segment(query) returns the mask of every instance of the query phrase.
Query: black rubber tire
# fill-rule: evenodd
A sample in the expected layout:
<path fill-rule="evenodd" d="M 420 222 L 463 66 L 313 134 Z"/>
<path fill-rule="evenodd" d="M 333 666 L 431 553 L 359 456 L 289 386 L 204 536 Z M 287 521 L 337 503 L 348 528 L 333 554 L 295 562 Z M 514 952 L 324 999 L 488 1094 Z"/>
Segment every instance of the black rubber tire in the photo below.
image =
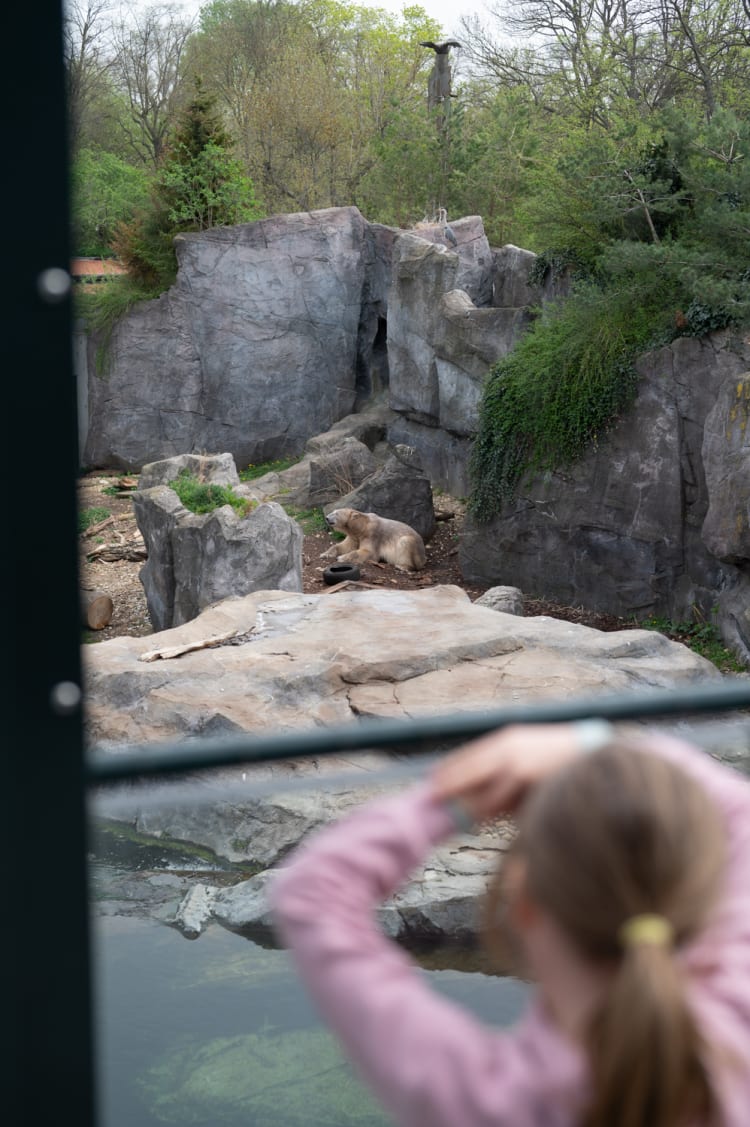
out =
<path fill-rule="evenodd" d="M 325 584 L 332 585 L 346 581 L 355 581 L 360 579 L 360 570 L 359 566 L 349 563 L 340 563 L 331 565 L 324 570 L 323 577 Z"/>

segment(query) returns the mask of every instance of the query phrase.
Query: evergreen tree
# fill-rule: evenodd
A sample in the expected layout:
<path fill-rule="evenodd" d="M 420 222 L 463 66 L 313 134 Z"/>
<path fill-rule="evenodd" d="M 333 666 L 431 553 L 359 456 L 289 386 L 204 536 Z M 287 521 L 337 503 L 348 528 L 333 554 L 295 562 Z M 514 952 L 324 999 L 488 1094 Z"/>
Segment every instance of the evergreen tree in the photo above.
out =
<path fill-rule="evenodd" d="M 176 261 L 172 244 L 175 234 L 249 221 L 263 215 L 254 196 L 253 185 L 231 153 L 232 141 L 215 108 L 215 99 L 204 90 L 200 79 L 196 77 L 194 96 L 181 113 L 171 137 L 164 162 L 156 178 L 149 205 L 129 224 L 120 226 L 115 241 L 115 248 L 133 279 L 155 289 L 165 289 L 175 279 Z"/>
<path fill-rule="evenodd" d="M 170 143 L 166 160 L 157 179 L 157 190 L 170 222 L 178 230 L 201 230 L 220 225 L 229 225 L 258 218 L 261 213 L 256 202 L 252 183 L 244 174 L 240 162 L 231 155 L 232 141 L 216 111 L 216 98 L 205 91 L 200 78 L 196 76 L 194 96 L 182 112 Z"/>

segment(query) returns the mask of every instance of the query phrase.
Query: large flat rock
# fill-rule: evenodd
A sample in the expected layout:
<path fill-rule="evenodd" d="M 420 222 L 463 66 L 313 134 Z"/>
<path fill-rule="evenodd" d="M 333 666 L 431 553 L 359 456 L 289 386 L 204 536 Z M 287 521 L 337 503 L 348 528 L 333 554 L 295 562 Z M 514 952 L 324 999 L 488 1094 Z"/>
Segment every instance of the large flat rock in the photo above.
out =
<path fill-rule="evenodd" d="M 637 630 L 606 633 L 545 617 L 521 618 L 472 603 L 460 588 L 445 586 L 416 591 L 357 591 L 318 595 L 265 591 L 222 602 L 182 626 L 145 638 L 120 638 L 85 648 L 89 738 L 101 746 L 227 733 L 274 731 L 344 723 L 362 717 L 402 717 L 476 710 L 533 700 L 696 683 L 720 676 L 710 663 L 654 632 Z M 271 926 L 266 896 L 268 873 L 305 835 L 386 786 L 379 772 L 390 759 L 372 754 L 355 758 L 355 774 L 340 782 L 343 760 L 227 769 L 192 780 L 193 798 L 177 805 L 157 794 L 132 796 L 110 816 L 128 823 L 129 830 L 163 840 L 197 844 L 227 862 L 257 869 L 258 875 L 225 889 L 202 882 L 189 890 L 173 921 L 192 937 L 213 920 L 231 928 L 265 930 Z M 469 937 L 477 932 L 477 901 L 511 836 L 510 827 L 502 823 L 456 839 L 439 848 L 409 884 L 382 907 L 382 926 L 395 937 Z M 139 659 L 153 649 L 199 642 L 236 632 L 236 641 L 150 663 Z"/>
<path fill-rule="evenodd" d="M 221 602 L 188 623 L 145 639 L 123 637 L 85 648 L 89 738 L 96 743 L 144 742 L 221 732 L 281 730 L 344 722 L 359 716 L 402 716 L 488 707 L 526 700 L 682 684 L 718 675 L 713 666 L 684 647 L 650 631 L 635 630 L 607 633 L 546 617 L 519 618 L 471 603 L 459 587 L 444 586 L 415 591 L 346 591 L 321 595 L 264 591 Z M 233 630 L 241 636 L 241 644 L 226 644 L 151 664 L 138 660 L 147 650 L 209 639 Z"/>

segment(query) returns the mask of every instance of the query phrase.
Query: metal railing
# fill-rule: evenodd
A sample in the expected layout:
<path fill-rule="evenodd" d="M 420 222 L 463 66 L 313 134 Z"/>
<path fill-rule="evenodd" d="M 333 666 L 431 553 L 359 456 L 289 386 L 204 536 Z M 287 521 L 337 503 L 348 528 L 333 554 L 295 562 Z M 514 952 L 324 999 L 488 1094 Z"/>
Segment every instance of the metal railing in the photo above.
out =
<path fill-rule="evenodd" d="M 12 4 L 4 10 L 6 41 L 27 51 L 21 78 L 9 65 L 3 69 L 4 105 L 11 108 L 4 119 L 5 173 L 0 179 L 6 287 L 2 309 L 8 456 L 4 465 L 6 542 L 2 554 L 6 650 L 12 670 L 2 681 L 3 715 L 9 719 L 0 823 L 0 855 L 5 859 L 1 1037 L 4 1119 L 11 1126 L 48 1127 L 63 1115 L 80 1127 L 96 1123 L 86 859 L 87 848 L 86 787 L 106 788 L 123 779 L 159 777 L 211 766 L 325 755 L 365 748 L 417 749 L 431 743 L 451 744 L 510 722 L 565 720 L 594 715 L 616 719 L 750 708 L 750 683 L 744 681 L 685 691 L 545 704 L 470 715 L 364 723 L 350 727 L 227 741 L 206 741 L 84 755 L 80 666 L 75 484 L 78 472 L 76 396 L 72 366 L 70 297 L 66 279 L 69 260 L 67 185 L 68 174 L 60 0 L 41 0 L 31 9 Z"/>
<path fill-rule="evenodd" d="M 597 716 L 611 721 L 713 713 L 733 709 L 750 708 L 750 679 L 742 679 L 703 686 L 538 703 L 467 713 L 421 717 L 409 720 L 371 720 L 329 728 L 319 728 L 288 733 L 151 745 L 147 748 L 124 748 L 116 753 L 93 750 L 87 761 L 87 782 L 92 785 L 136 777 L 151 778 L 211 767 L 294 759 L 304 756 L 326 757 L 345 752 L 373 750 L 419 750 L 425 746 L 456 744 L 513 723 L 547 723 L 577 720 Z"/>

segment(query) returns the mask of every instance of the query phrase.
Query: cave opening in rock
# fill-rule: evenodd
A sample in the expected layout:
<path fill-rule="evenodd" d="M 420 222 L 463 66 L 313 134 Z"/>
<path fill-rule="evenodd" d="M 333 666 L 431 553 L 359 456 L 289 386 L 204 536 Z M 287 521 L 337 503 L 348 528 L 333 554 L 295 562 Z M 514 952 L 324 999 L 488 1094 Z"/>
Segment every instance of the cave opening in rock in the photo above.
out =
<path fill-rule="evenodd" d="M 370 349 L 361 351 L 357 361 L 356 404 L 355 409 L 359 411 L 365 403 L 382 399 L 389 385 L 389 371 L 387 337 L 387 317 L 378 315 L 376 331 Z"/>

